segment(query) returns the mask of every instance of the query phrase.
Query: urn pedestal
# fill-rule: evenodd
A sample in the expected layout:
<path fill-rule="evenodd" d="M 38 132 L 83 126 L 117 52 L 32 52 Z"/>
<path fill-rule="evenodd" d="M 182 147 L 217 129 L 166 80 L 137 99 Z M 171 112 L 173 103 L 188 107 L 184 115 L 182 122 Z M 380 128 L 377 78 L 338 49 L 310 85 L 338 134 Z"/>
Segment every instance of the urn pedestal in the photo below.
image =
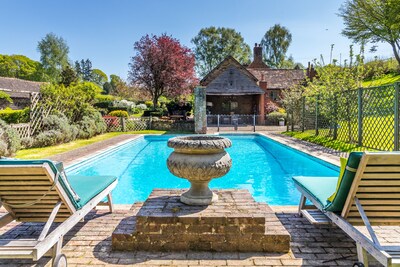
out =
<path fill-rule="evenodd" d="M 212 136 L 203 135 L 199 136 L 186 136 L 171 138 L 168 142 L 168 146 L 174 149 L 167 161 L 169 171 L 178 177 L 186 179 L 191 183 L 191 188 L 180 196 L 180 201 L 188 205 L 208 205 L 218 200 L 218 196 L 211 191 L 208 186 L 209 182 L 214 178 L 218 178 L 228 173 L 232 165 L 232 161 L 229 155 L 224 148 L 229 148 L 232 144 L 230 140 L 226 138 L 218 136 Z"/>

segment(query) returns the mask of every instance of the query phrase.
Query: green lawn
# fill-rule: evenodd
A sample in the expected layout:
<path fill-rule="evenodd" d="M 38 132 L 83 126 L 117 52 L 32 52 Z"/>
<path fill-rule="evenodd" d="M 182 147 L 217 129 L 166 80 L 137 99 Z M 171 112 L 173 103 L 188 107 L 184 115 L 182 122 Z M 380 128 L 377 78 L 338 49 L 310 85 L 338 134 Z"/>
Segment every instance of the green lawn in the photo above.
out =
<path fill-rule="evenodd" d="M 296 138 L 302 140 L 321 145 L 330 148 L 340 151 L 346 152 L 355 151 L 362 151 L 367 149 L 363 147 L 360 147 L 354 144 L 350 144 L 342 141 L 337 140 L 333 140 L 332 138 L 322 136 L 322 135 L 315 136 L 315 131 L 313 130 L 308 130 L 304 132 L 283 132 L 282 134 Z"/>
<path fill-rule="evenodd" d="M 388 74 L 383 77 L 379 79 L 368 81 L 366 81 L 362 82 L 362 87 L 366 88 L 367 87 L 372 87 L 386 85 L 391 84 L 396 82 L 400 82 L 400 75 L 392 74 Z"/>
<path fill-rule="evenodd" d="M 15 157 L 22 159 L 36 159 L 47 158 L 53 155 L 69 151 L 78 148 L 111 138 L 117 136 L 124 134 L 165 134 L 167 131 L 145 130 L 144 131 L 124 132 L 112 132 L 99 135 L 89 139 L 81 139 L 77 140 L 67 143 L 49 147 L 39 148 L 24 149 L 17 152 Z"/>

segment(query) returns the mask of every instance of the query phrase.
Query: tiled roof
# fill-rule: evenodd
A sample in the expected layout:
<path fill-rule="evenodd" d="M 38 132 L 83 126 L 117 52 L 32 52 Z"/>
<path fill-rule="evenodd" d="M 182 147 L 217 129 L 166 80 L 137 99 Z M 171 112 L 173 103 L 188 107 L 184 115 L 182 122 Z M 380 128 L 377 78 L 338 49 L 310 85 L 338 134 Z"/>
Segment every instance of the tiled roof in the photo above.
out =
<path fill-rule="evenodd" d="M 5 92 L 8 93 L 11 97 L 20 98 L 28 98 L 30 97 L 30 93 L 35 92 L 39 92 L 40 90 L 40 86 L 45 83 L 41 82 L 36 82 L 23 80 L 21 79 L 4 77 L 0 77 L 0 90 Z"/>
<path fill-rule="evenodd" d="M 262 81 L 267 82 L 267 89 L 286 89 L 292 86 L 297 83 L 301 83 L 305 78 L 305 74 L 304 70 L 300 69 L 258 69 L 248 68 L 248 71 L 252 73 L 258 80 L 258 81 Z"/>

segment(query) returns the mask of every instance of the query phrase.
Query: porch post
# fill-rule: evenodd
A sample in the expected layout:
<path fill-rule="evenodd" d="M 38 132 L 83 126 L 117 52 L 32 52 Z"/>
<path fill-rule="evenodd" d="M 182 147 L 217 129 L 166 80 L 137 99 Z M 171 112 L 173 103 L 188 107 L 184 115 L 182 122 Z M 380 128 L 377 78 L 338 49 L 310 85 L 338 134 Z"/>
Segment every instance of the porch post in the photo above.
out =
<path fill-rule="evenodd" d="M 206 106 L 206 88 L 204 87 L 199 86 L 194 89 L 194 117 L 195 129 L 195 133 L 200 134 L 206 134 L 207 132 L 207 127 Z"/>
<path fill-rule="evenodd" d="M 263 125 L 265 122 L 265 112 L 264 108 L 265 102 L 265 95 L 263 94 L 262 93 L 259 97 L 259 103 L 258 108 L 260 117 L 259 115 L 259 124 Z"/>

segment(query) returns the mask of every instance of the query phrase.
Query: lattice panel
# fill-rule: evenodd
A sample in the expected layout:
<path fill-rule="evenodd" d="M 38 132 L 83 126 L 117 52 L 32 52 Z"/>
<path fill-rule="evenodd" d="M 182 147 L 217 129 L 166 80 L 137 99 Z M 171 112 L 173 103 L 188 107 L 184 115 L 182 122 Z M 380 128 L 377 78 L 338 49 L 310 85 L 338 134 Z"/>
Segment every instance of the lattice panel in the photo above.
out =
<path fill-rule="evenodd" d="M 32 136 L 31 135 L 31 130 L 30 125 L 29 123 L 25 123 L 23 124 L 10 124 L 10 125 L 18 134 L 20 138 L 24 138 Z"/>
<path fill-rule="evenodd" d="M 382 87 L 363 90 L 362 98 L 363 102 L 362 109 L 362 145 L 366 147 L 382 150 L 394 150 L 394 125 L 395 89 L 394 85 L 391 85 Z"/>
<path fill-rule="evenodd" d="M 120 122 L 120 118 L 111 116 L 104 116 L 103 118 L 107 126 L 107 131 L 110 132 L 117 132 L 122 131 L 122 128 Z"/>
<path fill-rule="evenodd" d="M 149 129 L 150 125 L 150 118 L 134 118 L 136 119 L 131 118 L 129 119 L 125 119 L 125 131 L 140 131 Z"/>

